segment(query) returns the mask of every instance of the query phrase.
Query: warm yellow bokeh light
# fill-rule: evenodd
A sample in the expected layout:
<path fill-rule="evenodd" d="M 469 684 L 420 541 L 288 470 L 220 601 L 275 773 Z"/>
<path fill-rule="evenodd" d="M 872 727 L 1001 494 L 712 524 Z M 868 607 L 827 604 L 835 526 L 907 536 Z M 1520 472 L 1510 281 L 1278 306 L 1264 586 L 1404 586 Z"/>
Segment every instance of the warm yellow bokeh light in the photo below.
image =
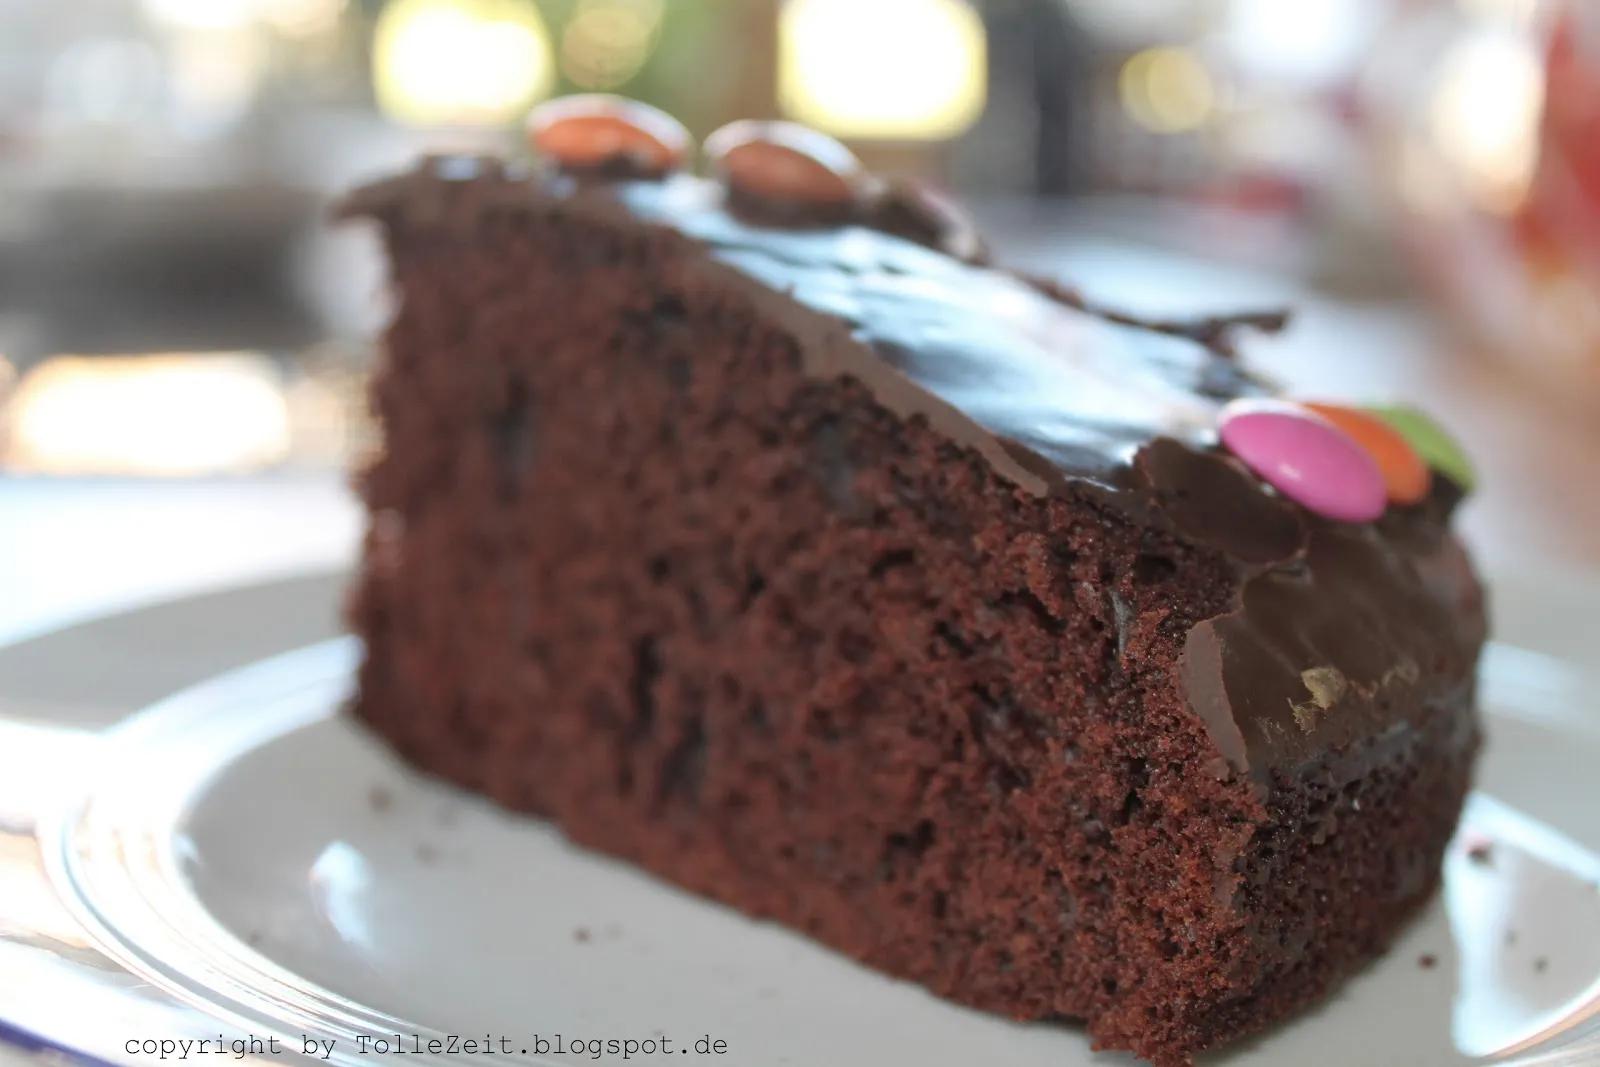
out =
<path fill-rule="evenodd" d="M 1203 62 L 1190 50 L 1177 47 L 1155 47 L 1136 53 L 1125 62 L 1119 74 L 1119 93 L 1124 108 L 1130 117 L 1141 126 L 1155 133 L 1178 133 L 1197 129 L 1209 120 L 1215 109 L 1215 91 L 1212 80 Z"/>
<path fill-rule="evenodd" d="M 1539 159 L 1539 128 L 1544 105 L 1544 82 L 1539 58 L 1530 41 L 1509 32 L 1493 31 L 1458 42 L 1446 55 L 1429 102 L 1428 124 L 1434 143 L 1473 201 L 1486 210 L 1509 215 L 1525 201 Z"/>
<path fill-rule="evenodd" d="M 45 361 L 23 376 L 8 404 L 3 460 L 8 469 L 51 473 L 178 475 L 258 469 L 284 459 L 290 448 L 290 417 L 276 369 L 266 357 L 243 353 L 113 357 L 59 356 Z"/>
<path fill-rule="evenodd" d="M 554 65 L 548 32 L 532 0 L 394 0 L 379 17 L 373 40 L 374 87 L 381 110 L 396 120 L 414 125 L 492 125 L 512 120 L 550 92 L 554 81 Z"/>
<path fill-rule="evenodd" d="M 935 140 L 951 138 L 969 127 L 981 113 L 986 99 L 987 43 L 981 19 L 964 0 L 786 0 L 779 19 L 778 96 L 786 116 L 841 137 L 894 140 Z"/>
<path fill-rule="evenodd" d="M 648 57 L 657 37 L 663 13 L 664 0 L 582 0 L 564 28 L 561 39 L 560 58 L 562 73 L 576 85 L 587 90 L 607 90 L 619 87 L 636 75 Z"/>

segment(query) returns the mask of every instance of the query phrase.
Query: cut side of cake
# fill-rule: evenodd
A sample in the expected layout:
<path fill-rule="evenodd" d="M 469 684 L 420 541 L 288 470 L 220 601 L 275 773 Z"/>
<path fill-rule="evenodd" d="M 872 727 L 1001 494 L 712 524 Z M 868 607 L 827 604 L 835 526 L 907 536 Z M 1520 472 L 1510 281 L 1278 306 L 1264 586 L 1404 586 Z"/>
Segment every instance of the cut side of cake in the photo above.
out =
<path fill-rule="evenodd" d="M 1479 746 L 1473 674 L 1484 631 L 1482 595 L 1447 521 L 1458 487 L 1438 476 L 1427 498 L 1358 524 L 1324 519 L 1268 487 L 1217 444 L 1216 417 L 1225 403 L 1270 392 L 1241 368 L 1215 323 L 1210 333 L 1100 314 L 1069 293 L 950 252 L 939 212 L 877 201 L 847 218 L 761 213 L 728 197 L 728 182 L 677 174 L 581 174 L 446 157 L 354 194 L 345 210 L 381 223 L 398 301 L 372 397 L 385 444 L 360 481 L 372 519 L 350 617 L 366 648 L 354 714 L 410 762 L 694 891 L 793 928 L 937 994 L 1018 1019 L 1083 1019 L 1096 1043 L 1169 1065 L 1288 1016 L 1380 952 L 1433 890 Z"/>

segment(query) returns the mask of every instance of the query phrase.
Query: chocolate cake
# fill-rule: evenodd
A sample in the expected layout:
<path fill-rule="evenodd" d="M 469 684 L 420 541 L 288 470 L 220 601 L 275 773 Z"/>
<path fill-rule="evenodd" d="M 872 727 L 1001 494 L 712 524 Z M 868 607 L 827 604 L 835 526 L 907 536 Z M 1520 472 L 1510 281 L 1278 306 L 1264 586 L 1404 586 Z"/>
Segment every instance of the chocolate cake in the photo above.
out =
<path fill-rule="evenodd" d="M 1240 328 L 1279 325 L 1275 318 L 1158 324 L 1099 310 L 1072 290 L 993 267 L 960 210 L 914 186 L 873 179 L 838 146 L 791 127 L 744 127 L 713 140 L 713 178 L 686 173 L 686 148 L 657 113 L 588 100 L 534 124 L 537 162 L 442 157 L 352 195 L 344 211 L 381 222 L 399 303 L 371 395 L 385 444 L 359 482 L 372 519 L 350 618 L 367 648 L 353 712 L 407 760 L 692 890 L 785 925 L 943 996 L 1018 1019 L 1083 1019 L 1095 1043 L 1169 1065 L 1288 1016 L 1380 952 L 1433 891 L 1479 747 L 1473 673 L 1485 630 L 1482 594 L 1448 521 L 1463 479 L 1433 469 L 1419 499 L 1382 501 L 1369 521 L 1339 521 L 1310 507 L 1255 454 L 1221 442 L 1218 418 L 1273 391 L 1239 365 Z"/>

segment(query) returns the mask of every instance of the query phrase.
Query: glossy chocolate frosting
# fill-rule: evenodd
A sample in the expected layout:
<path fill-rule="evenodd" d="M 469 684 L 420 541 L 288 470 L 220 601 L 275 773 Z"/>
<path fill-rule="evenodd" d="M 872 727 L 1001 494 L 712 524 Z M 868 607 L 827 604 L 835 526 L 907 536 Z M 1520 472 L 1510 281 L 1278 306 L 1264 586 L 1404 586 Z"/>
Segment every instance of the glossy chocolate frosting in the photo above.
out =
<path fill-rule="evenodd" d="M 1481 593 L 1464 552 L 1447 529 L 1453 495 L 1446 484 L 1429 500 L 1362 525 L 1328 522 L 1275 494 L 1219 449 L 1214 429 L 1217 410 L 1227 400 L 1271 391 L 1233 358 L 1231 330 L 1237 323 L 1275 329 L 1278 316 L 1150 323 L 1090 308 L 1070 291 L 985 265 L 968 233 L 952 248 L 938 212 L 917 213 L 915 203 L 865 203 L 851 222 L 764 218 L 733 208 L 719 183 L 684 175 L 657 180 L 575 179 L 483 159 L 433 158 L 411 173 L 357 191 L 342 212 L 415 225 L 473 226 L 489 212 L 570 212 L 619 225 L 653 227 L 680 237 L 683 249 L 793 330 L 809 374 L 858 378 L 892 411 L 925 417 L 940 432 L 986 456 L 998 475 L 1028 493 L 1078 496 L 1179 533 L 1231 561 L 1239 580 L 1231 610 L 1193 625 L 1185 644 L 1180 682 L 1228 768 L 1265 781 L 1334 750 L 1357 752 L 1429 713 L 1471 706 L 1476 658 L 1485 634 Z"/>

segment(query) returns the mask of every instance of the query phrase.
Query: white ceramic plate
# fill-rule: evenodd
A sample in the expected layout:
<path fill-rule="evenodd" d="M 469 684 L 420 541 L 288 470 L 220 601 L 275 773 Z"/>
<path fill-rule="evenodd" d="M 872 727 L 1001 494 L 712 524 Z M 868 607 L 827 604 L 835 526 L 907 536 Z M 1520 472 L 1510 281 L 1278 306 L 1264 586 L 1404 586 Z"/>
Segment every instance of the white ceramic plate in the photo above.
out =
<path fill-rule="evenodd" d="M 548 825 L 502 814 L 476 799 L 411 773 L 339 714 L 358 649 L 339 637 L 221 675 L 122 718 L 102 684 L 88 730 L 0 719 L 0 1019 L 11 1039 L 117 1061 L 179 1058 L 186 1046 L 190 1062 L 222 1063 L 213 1043 L 258 1040 L 262 1060 L 398 1064 L 511 1062 L 645 1064 L 1084 1067 L 1133 1061 L 1092 1052 L 1079 1028 L 1006 1022 L 961 1008 L 857 966 L 791 933 L 701 901 L 623 865 L 570 847 Z M 1592 776 L 1600 761 L 1600 703 L 1577 670 L 1526 652 L 1496 647 L 1484 667 L 1491 739 L 1480 783 L 1447 863 L 1445 893 L 1386 956 L 1315 1011 L 1206 1062 L 1245 1065 L 1600 1063 L 1600 818 Z M 272 590 L 253 589 L 165 608 L 168 631 L 244 635 L 296 627 L 261 616 Z M 105 650 L 107 630 L 89 627 L 29 648 L 29 663 L 68 666 Z M 325 635 L 322 617 L 303 627 L 308 641 Z M 335 578 L 297 595 L 327 597 Z M 0 652 L 0 693 L 14 662 Z M 1471 858 L 1479 844 L 1490 845 L 1488 863 Z M 152 684 L 146 671 L 128 689 Z"/>

